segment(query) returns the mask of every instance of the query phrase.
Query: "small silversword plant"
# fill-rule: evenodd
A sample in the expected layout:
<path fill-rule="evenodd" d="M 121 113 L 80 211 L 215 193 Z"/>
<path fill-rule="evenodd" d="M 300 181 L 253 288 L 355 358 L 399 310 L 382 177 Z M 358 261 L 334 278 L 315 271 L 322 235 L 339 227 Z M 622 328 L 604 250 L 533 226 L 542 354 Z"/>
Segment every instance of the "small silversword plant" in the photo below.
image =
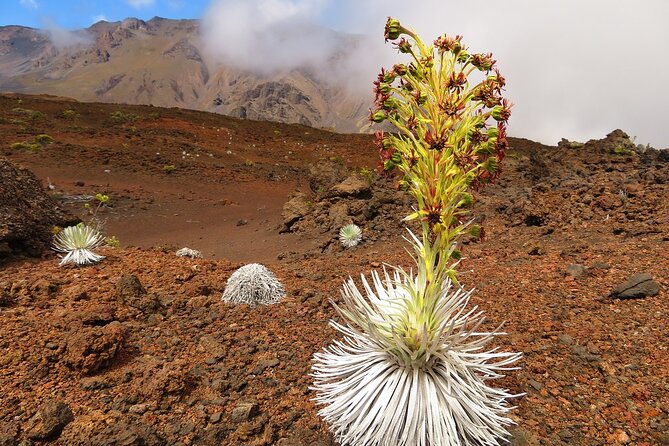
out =
<path fill-rule="evenodd" d="M 60 261 L 61 266 L 69 263 L 73 263 L 77 265 L 85 265 L 100 262 L 104 257 L 93 252 L 93 250 L 105 244 L 105 240 L 102 234 L 96 229 L 81 223 L 75 226 L 69 226 L 57 232 L 54 237 L 53 246 L 54 250 L 65 254 Z"/>
<path fill-rule="evenodd" d="M 222 300 L 228 303 L 237 304 L 247 304 L 251 306 L 275 304 L 280 301 L 285 295 L 284 288 L 272 271 L 263 265 L 254 263 L 243 266 L 235 271 L 228 279 Z"/>
<path fill-rule="evenodd" d="M 350 248 L 354 247 L 358 245 L 362 239 L 362 231 L 360 227 L 354 224 L 347 224 L 340 229 L 339 234 L 339 239 L 341 244 L 346 248 Z"/>

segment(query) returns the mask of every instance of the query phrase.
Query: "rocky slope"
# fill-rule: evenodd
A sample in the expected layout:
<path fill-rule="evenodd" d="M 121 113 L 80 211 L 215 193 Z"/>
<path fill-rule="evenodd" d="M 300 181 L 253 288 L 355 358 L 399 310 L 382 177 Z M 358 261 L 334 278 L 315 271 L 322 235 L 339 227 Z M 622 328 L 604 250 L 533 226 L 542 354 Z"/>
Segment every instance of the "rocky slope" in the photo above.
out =
<path fill-rule="evenodd" d="M 387 264 L 410 266 L 399 221 L 411 204 L 393 185 L 396 180 L 373 172 L 376 155 L 369 135 L 338 135 L 301 126 L 239 120 L 200 112 L 0 96 L 0 151 L 13 162 L 32 169 L 46 185 L 48 177 L 55 187 L 52 196 L 87 219 L 80 202 L 67 204 L 71 198 L 106 192 L 111 205 L 102 212 L 124 247 L 103 249 L 104 262 L 85 268 L 59 267 L 55 255 L 41 259 L 17 259 L 0 269 L 0 445 L 334 445 L 332 437 L 318 417 L 308 376 L 311 355 L 338 335 L 328 326 L 342 281 Z M 636 149 L 624 133 L 616 130 L 601 140 L 552 147 L 513 138 L 500 181 L 477 194 L 473 214 L 483 222 L 486 239 L 463 241 L 462 284 L 477 288 L 471 302 L 486 312 L 485 330 L 504 322 L 507 334 L 494 341 L 503 350 L 525 352 L 519 369 L 495 384 L 526 395 L 516 400 L 512 445 L 669 445 L 669 334 L 665 328 L 669 312 L 669 258 L 669 152 Z M 220 301 L 228 277 L 243 263 L 260 260 L 272 269 L 288 291 L 281 303 L 266 307 L 230 306 Z M 339 225 L 353 220 L 363 228 L 363 243 L 347 251 L 335 242 Z M 56 141 L 43 148 L 12 147 L 14 141 L 28 141 L 47 130 Z M 177 258 L 174 251 L 184 242 L 206 254 L 204 259 Z M 134 238 L 142 248 L 130 247 L 123 241 Z M 162 170 L 166 162 L 176 165 L 171 173 Z"/>
<path fill-rule="evenodd" d="M 364 122 L 371 97 L 361 99 L 329 85 L 305 69 L 271 75 L 260 75 L 217 64 L 207 58 L 199 33 L 199 22 L 195 20 L 171 20 L 157 17 L 147 21 L 131 18 L 118 22 L 98 22 L 87 29 L 74 32 L 76 44 L 67 47 L 55 46 L 43 31 L 17 26 L 0 27 L 0 92 L 43 93 L 74 98 L 82 101 L 115 102 L 198 109 L 244 118 L 296 123 L 348 132 L 358 131 Z"/>

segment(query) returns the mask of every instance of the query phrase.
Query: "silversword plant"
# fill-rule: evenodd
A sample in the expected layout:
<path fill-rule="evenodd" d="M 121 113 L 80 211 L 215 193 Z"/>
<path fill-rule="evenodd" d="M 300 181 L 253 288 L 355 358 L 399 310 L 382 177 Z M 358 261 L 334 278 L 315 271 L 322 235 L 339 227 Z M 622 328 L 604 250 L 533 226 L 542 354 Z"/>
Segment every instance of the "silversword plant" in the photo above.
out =
<path fill-rule="evenodd" d="M 65 254 L 60 261 L 61 266 L 69 263 L 73 263 L 77 265 L 85 265 L 99 262 L 104 256 L 96 254 L 93 250 L 105 244 L 104 236 L 96 229 L 90 226 L 80 223 L 79 225 L 66 227 L 55 234 L 53 244 L 53 249 L 57 251 Z"/>
<path fill-rule="evenodd" d="M 490 54 L 470 54 L 459 37 L 441 36 L 429 47 L 413 31 L 402 26 L 396 19 L 388 18 L 385 39 L 395 41 L 399 51 L 412 57 L 410 63 L 395 65 L 391 71 L 382 70 L 375 84 L 377 109 L 370 114 L 372 122 L 388 121 L 398 129 L 397 133 L 376 135 L 385 169 L 398 169 L 403 176 L 399 184 L 416 198 L 417 208 L 405 220 L 419 220 L 421 229 L 420 237 L 408 232 L 416 266 L 416 275 L 397 267 L 381 276 L 373 271 L 371 284 L 361 275 L 362 293 L 352 279 L 343 284 L 341 305 L 334 304 L 343 321 L 330 323 L 345 336 L 314 356 L 313 374 L 316 402 L 324 406 L 319 410 L 340 443 L 351 446 L 499 445 L 505 441 L 509 424 L 507 399 L 518 395 L 487 385 L 511 368 L 521 354 L 486 350 L 488 343 L 502 332 L 479 330 L 483 322 L 482 311 L 467 308 L 471 294 L 457 284 L 456 267 L 461 256 L 455 243 L 465 231 L 478 238 L 482 230 L 466 218 L 473 200 L 472 192 L 495 179 L 506 148 L 506 122 L 510 115 L 510 104 L 500 96 L 505 83 Z M 469 79 L 477 74 L 481 81 L 470 87 Z"/>
<path fill-rule="evenodd" d="M 228 280 L 226 286 L 222 299 L 224 302 L 235 304 L 247 304 L 251 306 L 275 304 L 280 301 L 285 295 L 284 288 L 272 271 L 263 265 L 255 263 L 252 263 L 241 267 L 232 274 Z"/>
<path fill-rule="evenodd" d="M 362 231 L 360 227 L 354 224 L 347 224 L 340 229 L 339 234 L 339 239 L 341 244 L 346 248 L 351 248 L 357 246 L 361 242 L 362 238 Z"/>

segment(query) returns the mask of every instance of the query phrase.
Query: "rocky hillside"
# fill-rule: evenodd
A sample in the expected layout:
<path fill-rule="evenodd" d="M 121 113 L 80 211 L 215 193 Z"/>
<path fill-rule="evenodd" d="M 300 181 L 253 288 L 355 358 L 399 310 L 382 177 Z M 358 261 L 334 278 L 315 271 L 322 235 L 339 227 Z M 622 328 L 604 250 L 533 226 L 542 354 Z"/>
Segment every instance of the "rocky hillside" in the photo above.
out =
<path fill-rule="evenodd" d="M 102 247 L 103 261 L 87 267 L 61 266 L 54 252 L 40 258 L 15 258 L 0 266 L 0 446 L 73 445 L 333 446 L 337 444 L 318 415 L 309 375 L 312 355 L 339 335 L 329 326 L 343 281 L 387 264 L 410 267 L 401 220 L 413 202 L 395 187 L 397 180 L 373 170 L 378 161 L 371 135 L 341 135 L 302 126 L 244 120 L 195 111 L 138 106 L 85 103 L 26 96 L 0 95 L 0 156 L 35 173 L 48 192 L 23 170 L 2 180 L 20 182 L 26 192 L 44 194 L 85 220 L 91 219 L 82 203 L 100 191 L 111 197 L 99 217 L 106 221 L 105 232 L 119 236 L 121 247 Z M 669 152 L 636 147 L 625 133 L 616 129 L 604 138 L 581 144 L 566 141 L 555 147 L 512 137 L 499 182 L 477 193 L 472 213 L 485 228 L 485 240 L 462 240 L 461 283 L 475 290 L 471 302 L 487 315 L 481 330 L 492 330 L 504 322 L 505 334 L 492 342 L 502 350 L 524 352 L 519 368 L 493 384 L 523 395 L 514 402 L 511 446 L 669 445 L 669 332 L 665 327 L 669 312 Z M 287 294 L 278 304 L 253 308 L 220 301 L 230 275 L 250 261 L 266 264 L 283 284 Z M 351 221 L 361 226 L 364 240 L 353 249 L 343 249 L 336 239 L 338 227 Z M 174 252 L 185 245 L 202 251 L 204 258 L 177 257 Z"/>
<path fill-rule="evenodd" d="M 35 29 L 17 26 L 0 27 L 0 92 L 42 93 L 69 97 L 84 101 L 142 104 L 203 110 L 244 118 L 302 124 L 335 129 L 344 132 L 358 131 L 364 123 L 368 106 L 364 100 L 353 96 L 322 82 L 308 70 L 296 70 L 286 73 L 264 76 L 216 64 L 206 57 L 199 31 L 199 22 L 195 20 L 171 20 L 156 17 L 148 21 L 131 18 L 118 22 L 98 22 L 87 29 L 73 32 L 71 40 L 81 42 L 67 47 L 56 47 L 46 33 Z"/>

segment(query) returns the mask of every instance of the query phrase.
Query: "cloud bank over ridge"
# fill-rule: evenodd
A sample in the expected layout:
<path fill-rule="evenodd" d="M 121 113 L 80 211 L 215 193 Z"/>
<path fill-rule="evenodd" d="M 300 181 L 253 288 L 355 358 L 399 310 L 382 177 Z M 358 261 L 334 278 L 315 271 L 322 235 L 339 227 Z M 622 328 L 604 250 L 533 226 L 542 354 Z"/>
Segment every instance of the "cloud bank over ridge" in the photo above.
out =
<path fill-rule="evenodd" d="M 509 133 L 554 144 L 562 137 L 577 140 L 602 137 L 617 126 L 637 137 L 637 143 L 650 143 L 658 148 L 669 147 L 669 126 L 665 126 L 664 106 L 669 94 L 663 86 L 665 73 L 669 71 L 669 28 L 662 23 L 669 15 L 669 2 L 662 0 L 604 0 L 545 2 L 526 0 L 459 2 L 448 0 L 424 0 L 419 3 L 393 0 L 246 0 L 213 0 L 203 18 L 203 37 L 209 54 L 223 62 L 261 73 L 269 73 L 307 67 L 323 78 L 371 97 L 371 83 L 379 69 L 404 59 L 382 37 L 386 16 L 391 15 L 417 30 L 427 42 L 443 33 L 463 35 L 465 43 L 475 52 L 492 51 L 508 82 L 506 94 L 515 104 Z M 331 30 L 356 35 L 357 47 Z"/>

